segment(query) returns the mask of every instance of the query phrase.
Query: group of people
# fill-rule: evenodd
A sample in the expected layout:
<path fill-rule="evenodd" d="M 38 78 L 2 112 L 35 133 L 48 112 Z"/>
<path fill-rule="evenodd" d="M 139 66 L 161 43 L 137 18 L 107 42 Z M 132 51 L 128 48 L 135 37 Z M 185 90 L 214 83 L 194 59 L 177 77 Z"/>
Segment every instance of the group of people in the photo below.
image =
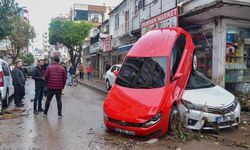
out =
<path fill-rule="evenodd" d="M 70 87 L 73 83 L 73 78 L 76 73 L 76 69 L 72 66 L 74 65 L 70 65 L 70 67 L 68 73 L 69 81 L 69 85 Z M 89 65 L 86 69 L 87 75 L 87 79 L 88 81 L 92 81 L 93 79 L 93 68 Z M 80 80 L 84 80 L 84 73 L 85 75 L 84 71 L 84 67 L 82 63 L 81 63 L 79 67 L 79 76 Z"/>
<path fill-rule="evenodd" d="M 37 66 L 33 69 L 32 76 L 32 77 L 35 81 L 35 95 L 33 109 L 34 114 L 38 114 L 39 112 L 43 112 L 46 117 L 50 106 L 50 103 L 54 95 L 56 96 L 58 112 L 58 116 L 62 118 L 62 103 L 61 99 L 62 91 L 63 90 L 66 83 L 67 75 L 66 71 L 63 65 L 60 64 L 60 59 L 56 55 L 53 59 L 53 63 L 49 66 L 47 60 L 43 60 L 43 59 L 38 60 Z M 25 77 L 23 72 L 22 71 L 22 66 L 23 62 L 21 60 L 17 60 L 16 65 L 12 72 L 13 78 L 13 82 L 15 93 L 15 103 L 16 107 L 23 107 L 24 105 L 22 101 L 23 97 L 24 97 L 25 81 Z M 45 105 L 45 109 L 43 109 L 42 104 L 42 100 L 44 95 L 47 97 Z M 46 62 L 45 64 L 43 63 Z"/>

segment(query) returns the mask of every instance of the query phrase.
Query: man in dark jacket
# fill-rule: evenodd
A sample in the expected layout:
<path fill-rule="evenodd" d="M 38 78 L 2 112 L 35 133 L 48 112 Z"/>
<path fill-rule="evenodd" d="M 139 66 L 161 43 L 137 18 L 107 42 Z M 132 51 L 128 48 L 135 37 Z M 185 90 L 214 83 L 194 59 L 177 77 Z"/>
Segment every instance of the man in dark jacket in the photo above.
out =
<path fill-rule="evenodd" d="M 70 81 L 69 86 L 72 86 L 73 82 L 73 76 L 75 75 L 76 71 L 76 70 L 72 64 L 70 64 L 70 67 L 68 73 Z"/>
<path fill-rule="evenodd" d="M 44 72 L 43 68 L 44 62 L 43 60 L 38 60 L 38 64 L 37 65 L 34 69 L 32 75 L 32 77 L 35 81 L 35 92 L 34 105 L 33 109 L 34 107 L 34 113 L 37 114 L 39 113 L 37 112 L 42 112 L 44 111 L 42 107 L 43 90 L 45 85 L 44 76 Z M 38 103 L 38 107 L 37 109 L 37 105 Z"/>
<path fill-rule="evenodd" d="M 21 61 L 20 59 L 16 61 L 16 65 L 12 72 L 13 79 L 14 91 L 15 95 L 14 93 L 15 103 L 16 107 L 23 107 L 24 105 L 21 101 L 23 96 L 25 85 L 25 79 L 24 75 L 22 71 L 22 63 L 23 65 L 22 59 Z"/>
<path fill-rule="evenodd" d="M 45 72 L 49 65 L 49 63 L 48 59 L 45 58 L 44 61 L 44 67 L 43 65 L 44 72 Z M 45 82 L 44 93 L 45 98 L 47 95 L 47 84 Z"/>
<path fill-rule="evenodd" d="M 67 77 L 66 72 L 63 66 L 59 64 L 60 59 L 58 59 L 60 58 L 56 56 L 52 59 L 54 59 L 54 61 L 47 69 L 44 76 L 46 81 L 47 81 L 48 90 L 47 93 L 47 98 L 45 106 L 44 116 L 47 116 L 48 111 L 50 104 L 51 101 L 54 95 L 56 95 L 57 104 L 58 110 L 58 116 L 61 117 L 62 117 L 62 103 L 61 99 L 62 89 L 64 89 L 64 85 L 65 87 Z"/>

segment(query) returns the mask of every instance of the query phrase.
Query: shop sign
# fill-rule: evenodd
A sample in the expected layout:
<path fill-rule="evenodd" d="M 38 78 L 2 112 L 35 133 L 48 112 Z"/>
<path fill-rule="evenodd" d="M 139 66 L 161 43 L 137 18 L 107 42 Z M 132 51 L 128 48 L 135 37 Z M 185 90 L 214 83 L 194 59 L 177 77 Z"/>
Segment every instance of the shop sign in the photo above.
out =
<path fill-rule="evenodd" d="M 178 9 L 177 7 L 173 9 L 172 9 L 161 14 L 152 18 L 141 23 L 142 35 L 149 31 L 154 29 L 158 29 L 170 27 L 177 27 L 178 25 Z"/>
<path fill-rule="evenodd" d="M 111 43 L 111 38 L 107 38 L 103 40 L 103 52 L 110 51 L 112 50 Z"/>
<path fill-rule="evenodd" d="M 132 48 L 134 44 L 130 44 L 123 46 L 119 47 L 119 52 L 124 52 L 128 51 Z"/>
<path fill-rule="evenodd" d="M 100 47 L 99 42 L 97 42 L 91 45 L 90 46 L 90 54 L 97 53 L 100 49 Z"/>

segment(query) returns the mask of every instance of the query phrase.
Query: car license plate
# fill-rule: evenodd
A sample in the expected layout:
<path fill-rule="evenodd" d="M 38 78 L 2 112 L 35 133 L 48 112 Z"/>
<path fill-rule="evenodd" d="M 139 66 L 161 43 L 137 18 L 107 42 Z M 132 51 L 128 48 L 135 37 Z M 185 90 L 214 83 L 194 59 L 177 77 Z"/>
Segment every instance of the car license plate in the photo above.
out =
<path fill-rule="evenodd" d="M 115 128 L 115 131 L 118 132 L 130 135 L 135 135 L 135 132 L 133 131 L 125 130 L 117 128 Z"/>
<path fill-rule="evenodd" d="M 226 122 L 231 121 L 232 121 L 236 118 L 235 117 L 234 115 L 227 115 L 229 116 L 225 116 L 217 117 L 215 119 L 216 123 Z"/>

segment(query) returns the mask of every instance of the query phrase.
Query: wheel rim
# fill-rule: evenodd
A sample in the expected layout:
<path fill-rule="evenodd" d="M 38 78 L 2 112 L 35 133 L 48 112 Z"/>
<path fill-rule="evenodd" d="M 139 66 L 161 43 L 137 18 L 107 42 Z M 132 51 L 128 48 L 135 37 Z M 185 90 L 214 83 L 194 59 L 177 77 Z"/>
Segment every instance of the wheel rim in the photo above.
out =
<path fill-rule="evenodd" d="M 196 70 L 197 68 L 197 56 L 195 54 L 193 57 L 193 69 Z"/>

